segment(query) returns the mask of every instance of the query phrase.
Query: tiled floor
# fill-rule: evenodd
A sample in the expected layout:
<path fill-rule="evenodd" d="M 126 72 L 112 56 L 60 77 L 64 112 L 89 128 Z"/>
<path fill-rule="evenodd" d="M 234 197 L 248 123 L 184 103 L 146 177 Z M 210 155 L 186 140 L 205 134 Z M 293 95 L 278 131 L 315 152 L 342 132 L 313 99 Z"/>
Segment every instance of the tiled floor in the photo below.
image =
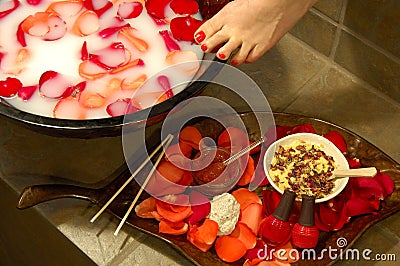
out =
<path fill-rule="evenodd" d="M 400 163 L 400 105 L 377 92 L 361 81 L 351 76 L 345 71 L 330 64 L 326 58 L 318 55 L 291 36 L 287 36 L 280 43 L 257 62 L 238 67 L 253 78 L 266 96 L 273 111 L 280 111 L 301 114 L 318 118 L 332 122 L 355 132 L 381 149 Z M 191 265 L 191 263 L 165 243 L 126 226 L 116 238 L 112 233 L 119 222 L 106 214 L 93 224 L 89 223 L 90 218 L 98 208 L 90 206 L 85 202 L 73 200 L 62 200 L 44 204 L 38 208 L 59 230 L 85 253 L 98 265 Z M 398 225 L 400 221 L 400 212 L 372 227 L 356 242 L 355 247 L 361 248 L 376 247 L 375 252 L 395 253 L 400 260 L 400 233 Z M 247 107 L 234 94 L 223 88 L 209 84 L 203 94 L 220 98 L 241 111 L 245 111 Z M 354 262 L 341 262 L 340 264 L 353 265 Z M 378 248 L 375 243 L 381 243 Z"/>

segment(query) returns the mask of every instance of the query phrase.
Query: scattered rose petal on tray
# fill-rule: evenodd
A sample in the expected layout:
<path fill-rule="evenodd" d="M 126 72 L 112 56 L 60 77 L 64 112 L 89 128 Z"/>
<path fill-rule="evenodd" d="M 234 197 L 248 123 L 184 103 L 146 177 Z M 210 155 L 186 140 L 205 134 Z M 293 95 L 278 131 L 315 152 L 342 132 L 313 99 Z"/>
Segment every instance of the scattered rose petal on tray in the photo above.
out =
<path fill-rule="evenodd" d="M 276 252 L 265 254 L 266 244 L 261 237 L 266 229 L 263 222 L 267 216 L 272 214 L 277 207 L 282 196 L 279 192 L 266 187 L 262 191 L 262 197 L 246 188 L 242 187 L 218 196 L 211 200 L 205 195 L 195 190 L 171 192 L 160 195 L 156 198 L 148 198 L 137 206 L 135 210 L 137 215 L 144 218 L 153 218 L 159 221 L 159 232 L 175 235 L 185 234 L 188 241 L 203 252 L 208 252 L 213 246 L 218 257 L 223 261 L 229 263 L 243 259 L 243 265 L 288 265 L 297 262 L 299 258 L 288 257 L 293 247 L 290 239 L 273 248 L 286 250 L 286 258 Z M 387 174 L 379 172 L 374 178 L 351 178 L 345 190 L 339 195 L 324 203 L 316 204 L 314 211 L 315 223 L 319 230 L 327 232 L 339 230 L 355 216 L 373 214 L 379 212 L 381 202 L 394 191 L 394 182 Z M 179 137 L 179 142 L 169 147 L 167 153 L 168 157 L 159 165 L 158 174 L 154 175 L 154 185 L 162 188 L 163 193 L 168 186 L 162 185 L 160 177 L 165 174 L 165 179 L 171 184 L 178 184 L 182 181 L 186 185 L 193 183 L 190 171 L 180 169 L 171 163 L 191 158 L 193 151 L 199 149 L 201 145 L 202 136 L 196 127 L 188 126 L 181 130 Z M 230 148 L 233 143 L 240 147 L 250 140 L 243 130 L 229 126 L 215 139 L 219 146 Z M 224 196 L 232 198 L 235 203 L 239 213 L 232 229 L 225 233 L 220 232 L 223 227 L 228 224 L 224 219 L 230 215 L 221 209 L 230 209 L 214 205 L 216 201 Z M 308 124 L 293 127 L 279 126 L 273 130 L 269 130 L 266 134 L 280 138 L 298 132 L 315 132 L 314 128 Z M 248 161 L 241 185 L 247 184 L 254 175 L 261 175 L 254 168 L 255 162 L 259 161 L 258 154 L 253 154 Z M 334 131 L 324 135 L 332 141 L 344 154 L 347 150 L 347 146 L 342 135 L 338 132 Z M 300 202 L 295 202 L 290 213 L 289 222 L 291 227 L 299 220 Z M 347 158 L 352 168 L 360 167 L 362 163 L 356 158 Z"/>

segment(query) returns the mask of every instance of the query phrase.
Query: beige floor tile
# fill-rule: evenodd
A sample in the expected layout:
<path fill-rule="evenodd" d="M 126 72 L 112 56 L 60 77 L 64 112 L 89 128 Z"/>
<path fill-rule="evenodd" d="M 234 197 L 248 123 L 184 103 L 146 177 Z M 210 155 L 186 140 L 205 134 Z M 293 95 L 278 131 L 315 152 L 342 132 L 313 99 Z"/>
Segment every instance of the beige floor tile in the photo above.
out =
<path fill-rule="evenodd" d="M 166 243 L 156 238 L 150 237 L 143 242 L 136 250 L 127 257 L 125 261 L 120 264 L 120 266 L 153 266 L 157 265 L 162 266 L 174 266 L 179 265 L 190 266 L 195 265 L 181 255 Z"/>
<path fill-rule="evenodd" d="M 267 98 L 269 104 L 274 111 L 280 111 L 297 96 L 299 90 L 307 81 L 313 77 L 322 69 L 325 64 L 321 59 L 311 53 L 296 41 L 294 37 L 288 35 L 280 41 L 278 45 L 265 54 L 262 58 L 255 62 L 250 64 L 243 64 L 237 68 L 244 72 L 252 78 L 261 89 Z M 216 86 L 207 86 L 203 94 L 206 95 L 224 99 L 232 106 L 237 107 L 242 111 L 245 109 L 239 97 L 233 93 L 228 91 L 224 88 Z"/>
<path fill-rule="evenodd" d="M 330 68 L 321 77 L 308 84 L 304 87 L 299 96 L 285 111 L 291 113 L 296 113 L 318 118 L 332 122 L 350 130 L 356 133 L 381 149 L 394 159 L 400 162 L 400 104 L 396 104 L 392 101 L 379 94 L 375 94 L 364 87 L 351 80 L 348 76 L 335 69 Z"/>
<path fill-rule="evenodd" d="M 351 256 L 349 255 L 347 260 L 345 259 L 341 260 L 335 265 L 339 266 L 344 265 L 380 265 L 391 266 L 398 265 L 398 257 L 400 253 L 400 248 L 399 239 L 392 235 L 390 231 L 378 225 L 375 225 L 364 233 L 360 238 L 351 248 L 358 250 L 361 259 L 357 260 L 351 259 Z M 374 258 L 385 258 L 382 256 L 391 256 L 391 254 L 395 254 L 397 261 L 379 261 Z M 366 260 L 362 256 L 363 251 L 370 248 L 371 252 L 370 254 L 364 253 L 368 255 Z M 368 261 L 368 257 L 370 258 Z M 345 256 L 342 257 L 346 258 Z"/>

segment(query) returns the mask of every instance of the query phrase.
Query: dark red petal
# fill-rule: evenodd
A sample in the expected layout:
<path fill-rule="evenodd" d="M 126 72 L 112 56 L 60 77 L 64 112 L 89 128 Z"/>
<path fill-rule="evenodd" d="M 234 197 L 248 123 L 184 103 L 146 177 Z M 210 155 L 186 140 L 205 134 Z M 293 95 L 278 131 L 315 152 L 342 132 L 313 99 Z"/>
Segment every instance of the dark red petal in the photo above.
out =
<path fill-rule="evenodd" d="M 351 181 L 352 189 L 353 190 L 353 194 L 361 196 L 367 198 L 384 199 L 387 195 L 384 187 L 378 181 L 376 178 L 370 178 L 361 177 L 357 178 L 353 178 Z"/>
<path fill-rule="evenodd" d="M 365 214 L 369 214 L 373 213 L 378 210 L 376 207 L 376 200 L 375 203 L 371 204 L 370 200 L 363 198 L 354 198 L 346 202 L 346 214 L 351 217 Z M 379 205 L 378 203 L 378 207 L 379 209 Z"/>
<path fill-rule="evenodd" d="M 25 37 L 25 33 L 22 29 L 21 24 L 22 26 L 23 21 L 18 25 L 16 34 L 17 40 L 21 45 L 22 47 L 26 47 L 27 46 Z"/>
<path fill-rule="evenodd" d="M 21 89 L 23 85 L 22 84 L 17 78 L 8 77 L 4 80 L 1 80 L 0 83 L 0 96 L 7 97 L 11 97 L 17 94 L 17 92 Z"/>
<path fill-rule="evenodd" d="M 147 10 L 148 14 L 150 14 L 152 17 L 160 19 L 164 19 L 165 17 L 165 9 L 168 4 L 171 1 L 169 0 L 147 0 L 145 6 Z"/>
<path fill-rule="evenodd" d="M 176 17 L 171 20 L 170 25 L 170 29 L 174 38 L 181 41 L 189 41 L 194 42 L 194 34 L 199 27 L 204 23 L 204 21 L 198 20 L 190 16 L 185 16 L 187 17 Z"/>
<path fill-rule="evenodd" d="M 349 166 L 351 169 L 360 168 L 361 166 L 360 160 L 356 158 L 346 158 L 346 159 L 349 164 Z"/>
<path fill-rule="evenodd" d="M 18 97 L 25 101 L 29 100 L 38 87 L 37 85 L 32 85 L 34 86 L 29 86 L 23 87 L 18 90 Z"/>
<path fill-rule="evenodd" d="M 177 14 L 185 15 L 186 14 L 192 15 L 197 13 L 199 9 L 199 7 L 198 3 L 194 0 L 172 0 L 170 4 L 171 9 Z"/>
<path fill-rule="evenodd" d="M 263 202 L 263 206 L 264 214 L 267 216 L 273 213 L 276 208 L 278 205 L 281 198 L 281 194 L 274 190 L 275 191 L 267 190 L 263 190 L 262 192 Z"/>
<path fill-rule="evenodd" d="M 373 178 L 375 179 L 380 183 L 382 187 L 385 191 L 387 195 L 390 195 L 394 190 L 394 183 L 392 179 L 387 174 L 381 173 L 380 172 Z"/>
<path fill-rule="evenodd" d="M 315 224 L 320 231 L 324 231 L 327 232 L 331 231 L 331 228 L 327 225 L 322 222 L 320 216 L 320 208 L 321 204 L 317 204 L 315 207 L 314 216 Z"/>
<path fill-rule="evenodd" d="M 290 134 L 299 133 L 313 133 L 315 134 L 316 132 L 314 128 L 313 129 L 312 125 L 308 124 L 302 124 L 304 125 L 299 125 L 294 127 L 291 131 Z"/>
<path fill-rule="evenodd" d="M 258 239 L 254 248 L 247 250 L 246 254 L 245 254 L 244 258 L 250 260 L 258 258 L 269 254 L 265 254 L 266 249 L 267 251 L 266 245 L 264 241 L 260 239 Z"/>
<path fill-rule="evenodd" d="M 107 38 L 111 36 L 119 31 L 123 28 L 125 27 L 129 27 L 131 25 L 127 23 L 127 24 L 122 25 L 118 26 L 114 26 L 106 28 L 105 28 L 98 33 L 99 36 L 103 38 Z"/>
<path fill-rule="evenodd" d="M 92 11 L 96 13 L 99 18 L 107 11 L 111 8 L 113 7 L 113 3 L 109 1 L 107 1 L 105 5 L 102 7 L 98 9 L 95 9 L 93 5 L 93 0 L 84 0 L 83 3 L 85 8 Z"/>
<path fill-rule="evenodd" d="M 347 145 L 342 135 L 337 131 L 333 131 L 328 133 L 323 135 L 323 136 L 329 140 L 343 153 L 347 151 Z"/>
<path fill-rule="evenodd" d="M 19 7 L 20 3 L 18 0 L 13 0 L 14 5 L 13 6 L 13 7 L 7 10 L 5 10 L 1 12 L 0 13 L 0 19 L 6 16 L 11 13 Z"/>

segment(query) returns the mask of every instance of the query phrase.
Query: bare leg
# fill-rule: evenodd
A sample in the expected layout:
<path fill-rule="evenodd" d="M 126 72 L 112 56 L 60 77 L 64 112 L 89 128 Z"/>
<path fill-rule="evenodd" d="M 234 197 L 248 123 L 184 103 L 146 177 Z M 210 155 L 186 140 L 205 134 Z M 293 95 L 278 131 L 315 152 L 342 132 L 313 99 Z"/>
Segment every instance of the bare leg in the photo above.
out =
<path fill-rule="evenodd" d="M 237 65 L 245 62 L 254 62 L 277 43 L 297 22 L 317 0 L 236 0 L 229 3 L 214 16 L 204 23 L 196 32 L 195 38 L 205 52 L 210 52 L 221 43 L 225 43 L 217 52 L 217 57 L 221 59 L 227 59 L 236 48 L 239 48 L 238 52 L 232 57 L 232 64 Z"/>

